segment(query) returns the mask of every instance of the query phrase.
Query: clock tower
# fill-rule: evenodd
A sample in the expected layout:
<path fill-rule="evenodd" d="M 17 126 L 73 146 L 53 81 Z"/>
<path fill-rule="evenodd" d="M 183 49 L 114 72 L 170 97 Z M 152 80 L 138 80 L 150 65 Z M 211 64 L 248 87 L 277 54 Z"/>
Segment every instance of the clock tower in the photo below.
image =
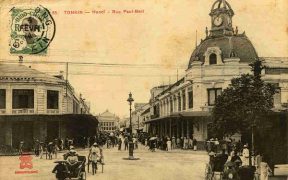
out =
<path fill-rule="evenodd" d="M 212 6 L 212 7 L 211 11 L 209 15 L 211 16 L 211 24 L 212 24 L 210 32 L 212 37 L 217 37 L 226 35 L 231 36 L 233 35 L 232 18 L 234 14 L 234 13 L 229 3 L 224 0 L 217 0 Z"/>

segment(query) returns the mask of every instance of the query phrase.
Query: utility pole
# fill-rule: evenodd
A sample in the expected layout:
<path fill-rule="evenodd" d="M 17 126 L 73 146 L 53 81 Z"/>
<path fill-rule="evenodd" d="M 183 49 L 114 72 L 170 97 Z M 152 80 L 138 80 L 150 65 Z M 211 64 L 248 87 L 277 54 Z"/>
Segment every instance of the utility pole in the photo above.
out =
<path fill-rule="evenodd" d="M 66 112 L 67 114 L 69 109 L 68 106 L 68 62 L 66 62 Z"/>

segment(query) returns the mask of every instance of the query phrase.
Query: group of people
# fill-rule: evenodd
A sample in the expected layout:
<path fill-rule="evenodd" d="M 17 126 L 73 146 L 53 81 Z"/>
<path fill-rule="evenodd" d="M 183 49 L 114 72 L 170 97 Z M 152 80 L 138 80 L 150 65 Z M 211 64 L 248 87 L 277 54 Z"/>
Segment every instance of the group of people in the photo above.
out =
<path fill-rule="evenodd" d="M 124 144 L 124 150 L 128 150 L 129 146 L 129 136 L 127 135 L 119 135 L 118 137 L 117 135 L 118 150 L 121 151 L 122 149 L 122 144 Z M 138 149 L 138 138 L 135 136 L 133 136 L 131 140 L 132 140 L 133 144 L 133 149 Z"/>
<path fill-rule="evenodd" d="M 56 174 L 56 178 L 60 180 L 63 180 L 68 177 L 77 177 L 77 174 L 82 166 L 80 166 L 83 161 L 80 161 L 79 156 L 74 147 L 72 146 L 71 145 L 69 152 L 63 155 L 65 160 L 61 161 L 55 161 L 57 164 L 51 172 Z M 94 175 L 98 169 L 97 164 L 99 162 L 104 163 L 103 149 L 95 142 L 94 142 L 90 148 L 89 150 L 88 159 L 88 167 L 91 163 L 92 167 L 92 174 Z M 85 168 L 85 163 L 84 166 Z"/>
<path fill-rule="evenodd" d="M 161 150 L 170 151 L 174 149 L 185 149 L 183 150 L 190 149 L 197 150 L 197 140 L 194 138 L 179 137 L 175 138 L 174 136 L 171 138 L 168 136 L 160 138 L 159 139 L 157 135 L 156 137 L 150 137 L 148 140 L 148 137 L 145 141 L 145 146 L 149 146 L 149 149 L 153 151 L 155 151 L 155 147 L 156 148 Z"/>
<path fill-rule="evenodd" d="M 233 174 L 234 179 L 240 179 L 241 173 L 243 177 L 244 168 L 250 167 L 254 165 L 256 169 L 256 174 L 258 174 L 258 179 L 263 180 L 268 180 L 268 175 L 272 172 L 267 162 L 266 161 L 266 157 L 260 153 L 256 153 L 256 156 L 252 157 L 251 156 L 248 144 L 242 145 L 241 140 L 234 144 L 235 140 L 230 140 L 225 142 L 221 141 L 211 139 L 208 143 L 210 143 L 208 150 L 209 160 L 209 164 L 212 170 L 218 172 L 223 172 L 223 179 L 228 173 L 228 172 Z M 222 153 L 217 153 L 220 151 Z M 254 176 L 254 173 L 251 175 Z"/>

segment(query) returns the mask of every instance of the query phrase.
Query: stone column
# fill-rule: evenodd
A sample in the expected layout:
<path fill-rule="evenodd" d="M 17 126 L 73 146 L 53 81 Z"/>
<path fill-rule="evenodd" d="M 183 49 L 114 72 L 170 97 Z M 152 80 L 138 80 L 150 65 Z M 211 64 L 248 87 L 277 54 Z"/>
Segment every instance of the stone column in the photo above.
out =
<path fill-rule="evenodd" d="M 181 107 L 180 111 L 183 111 L 183 100 L 182 89 L 179 94 L 180 94 L 180 107 Z M 178 102 L 178 104 L 179 104 L 179 103 Z"/>
<path fill-rule="evenodd" d="M 10 84 L 6 90 L 6 114 L 12 114 L 12 101 L 13 97 L 12 92 L 12 88 Z"/>
<path fill-rule="evenodd" d="M 179 125 L 179 119 L 176 119 L 176 134 L 178 138 L 180 136 Z"/>
<path fill-rule="evenodd" d="M 163 102 L 159 101 L 159 115 L 161 118 L 162 114 L 162 103 Z"/>
<path fill-rule="evenodd" d="M 163 104 L 162 108 L 163 112 L 162 116 L 165 116 L 166 114 L 165 110 L 166 106 L 165 108 L 166 104 L 164 99 L 162 100 Z"/>
<path fill-rule="evenodd" d="M 173 120 L 169 119 L 169 136 L 171 139 L 172 135 L 172 121 Z"/>
<path fill-rule="evenodd" d="M 189 120 L 187 118 L 186 122 L 187 120 L 187 138 L 191 137 L 190 136 L 190 131 L 189 124 Z"/>
<path fill-rule="evenodd" d="M 187 111 L 189 108 L 189 102 L 188 91 L 188 87 L 185 88 L 185 94 L 186 102 L 185 103 Z"/>
<path fill-rule="evenodd" d="M 170 115 L 172 113 L 170 111 L 172 103 L 171 105 L 171 102 L 169 97 L 168 99 L 168 114 L 166 115 Z"/>
<path fill-rule="evenodd" d="M 178 100 L 177 95 L 173 97 L 174 104 L 173 102 L 174 106 L 174 112 L 177 112 L 178 111 L 177 100 L 177 98 Z"/>

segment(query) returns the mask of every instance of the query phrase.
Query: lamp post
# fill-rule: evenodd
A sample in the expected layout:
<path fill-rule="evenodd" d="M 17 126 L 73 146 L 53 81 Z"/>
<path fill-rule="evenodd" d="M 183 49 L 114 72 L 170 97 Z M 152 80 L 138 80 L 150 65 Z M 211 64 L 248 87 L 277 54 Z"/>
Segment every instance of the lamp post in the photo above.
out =
<path fill-rule="evenodd" d="M 130 112 L 130 117 L 129 115 L 130 121 L 129 129 L 130 133 L 129 131 L 130 134 L 130 138 L 132 134 L 132 125 L 131 120 L 132 122 L 131 117 L 131 110 L 132 112 L 131 106 L 134 100 L 132 97 L 132 95 L 130 91 L 129 96 L 127 100 L 129 102 L 130 110 L 129 108 Z"/>
<path fill-rule="evenodd" d="M 132 95 L 130 91 L 129 96 L 127 100 L 129 103 L 130 110 L 129 108 L 130 114 L 130 118 L 129 133 L 130 133 L 129 138 L 129 156 L 128 158 L 124 158 L 124 159 L 129 160 L 137 160 L 140 158 L 134 158 L 133 153 L 134 145 L 132 139 L 132 121 L 131 123 L 132 119 L 131 114 L 132 111 L 131 106 L 134 100 L 132 97 Z"/>

